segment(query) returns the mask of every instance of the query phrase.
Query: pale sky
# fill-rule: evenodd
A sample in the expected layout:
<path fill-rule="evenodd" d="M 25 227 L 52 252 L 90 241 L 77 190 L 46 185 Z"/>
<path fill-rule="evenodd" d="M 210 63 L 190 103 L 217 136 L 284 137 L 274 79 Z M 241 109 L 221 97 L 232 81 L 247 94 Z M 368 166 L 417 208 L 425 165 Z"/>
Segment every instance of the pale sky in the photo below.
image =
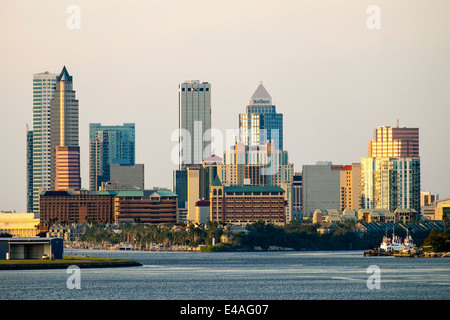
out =
<path fill-rule="evenodd" d="M 98 122 L 107 125 L 120 125 L 125 122 L 136 122 L 136 162 L 145 164 L 145 187 L 152 188 L 156 186 L 172 188 L 172 170 L 178 166 L 170 158 L 176 144 L 170 137 L 178 125 L 178 84 L 186 80 L 197 79 L 212 83 L 212 126 L 225 134 L 226 129 L 238 129 L 238 114 L 244 111 L 260 80 L 271 95 L 278 112 L 284 113 L 284 146 L 297 173 L 302 171 L 302 165 L 314 164 L 318 161 L 331 161 L 335 164 L 350 164 L 367 155 L 367 143 L 373 136 L 373 130 L 380 126 L 395 126 L 398 118 L 402 127 L 418 127 L 420 131 L 420 148 L 422 172 L 422 190 L 437 194 L 442 198 L 450 196 L 450 0 L 399 0 L 395 1 L 335 0 L 288 1 L 260 0 L 216 0 L 101 1 L 59 0 L 47 1 L 1 0 L 0 5 L 0 108 L 0 210 L 26 211 L 26 124 L 32 125 L 32 75 L 44 71 L 59 73 L 64 65 L 72 76 L 80 109 L 80 132 L 82 187 L 89 188 L 89 123 Z M 371 4 L 380 7 L 380 29 L 369 30 L 366 23 L 373 15 L 366 10 Z M 67 8 L 75 4 L 80 10 L 80 29 L 69 29 L 66 23 L 75 21 Z"/>

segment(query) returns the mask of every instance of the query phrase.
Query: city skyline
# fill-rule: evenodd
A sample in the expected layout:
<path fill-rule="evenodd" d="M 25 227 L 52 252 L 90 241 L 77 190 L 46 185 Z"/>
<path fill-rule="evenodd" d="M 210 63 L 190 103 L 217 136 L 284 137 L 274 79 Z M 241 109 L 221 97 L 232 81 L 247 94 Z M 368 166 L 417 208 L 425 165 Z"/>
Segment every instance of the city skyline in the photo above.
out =
<path fill-rule="evenodd" d="M 351 2 L 345 6 L 327 1 L 312 3 L 287 2 L 282 8 L 271 1 L 262 2 L 257 8 L 250 2 L 212 4 L 201 1 L 192 6 L 175 1 L 171 3 L 157 2 L 153 5 L 134 2 L 126 6 L 113 2 L 107 5 L 80 1 L 81 27 L 78 31 L 66 28 L 68 3 L 46 5 L 29 3 L 30 10 L 9 0 L 1 5 L 0 31 L 5 43 L 5 50 L 1 52 L 0 98 L 3 114 L 0 125 L 2 135 L 1 148 L 6 151 L 0 162 L 1 193 L 0 210 L 26 211 L 26 123 L 32 129 L 32 75 L 46 71 L 58 73 L 64 65 L 70 70 L 79 102 L 82 187 L 89 188 L 89 123 L 106 123 L 116 125 L 126 122 L 136 123 L 136 163 L 146 164 L 146 186 L 172 187 L 172 171 L 177 168 L 170 155 L 177 142 L 171 140 L 171 135 L 178 126 L 178 84 L 188 79 L 201 79 L 212 85 L 212 127 L 222 131 L 238 128 L 238 118 L 257 84 L 261 81 L 274 98 L 273 103 L 284 116 L 284 145 L 296 172 L 303 166 L 324 160 L 339 164 L 359 162 L 367 153 L 367 143 L 372 137 L 374 128 L 385 126 L 395 127 L 398 118 L 401 127 L 420 128 L 420 141 L 422 190 L 445 197 L 450 196 L 450 189 L 444 177 L 450 177 L 448 141 L 449 135 L 445 126 L 450 100 L 447 92 L 450 64 L 447 56 L 450 48 L 449 23 L 445 17 L 450 8 L 448 2 L 437 2 L 433 8 L 416 2 L 400 1 L 396 4 L 380 1 L 382 29 L 370 31 L 366 26 L 368 2 Z M 178 48 L 187 48 L 181 59 L 177 59 Z M 213 38 L 205 44 L 200 31 Z M 122 15 L 129 17 L 134 23 L 121 20 Z M 166 23 L 159 17 L 172 17 Z"/>

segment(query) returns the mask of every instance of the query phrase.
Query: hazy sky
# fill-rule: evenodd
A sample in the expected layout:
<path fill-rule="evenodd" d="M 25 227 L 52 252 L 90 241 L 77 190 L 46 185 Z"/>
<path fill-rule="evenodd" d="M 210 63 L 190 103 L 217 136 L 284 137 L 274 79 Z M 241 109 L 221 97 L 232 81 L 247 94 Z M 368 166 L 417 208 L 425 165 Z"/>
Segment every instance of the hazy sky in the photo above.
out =
<path fill-rule="evenodd" d="M 261 80 L 271 96 L 278 112 L 284 113 L 284 146 L 296 171 L 302 171 L 301 166 L 319 161 L 331 161 L 335 164 L 350 164 L 367 155 L 367 143 L 373 136 L 373 129 L 380 126 L 395 126 L 398 118 L 402 127 L 418 127 L 420 131 L 420 146 L 422 173 L 422 190 L 440 194 L 441 199 L 450 195 L 450 0 L 395 1 L 335 0 L 288 1 L 240 0 L 83 1 L 75 0 L 31 1 L 1 0 L 0 6 L 0 210 L 26 211 L 26 124 L 32 125 L 32 75 L 44 71 L 59 73 L 64 65 L 72 76 L 80 109 L 80 131 L 82 187 L 89 188 L 88 123 L 97 122 L 107 125 L 119 125 L 125 122 L 136 122 L 136 163 L 145 163 L 145 188 L 157 186 L 172 188 L 172 170 L 178 166 L 171 160 L 171 152 L 177 145 L 170 137 L 178 125 L 178 84 L 186 80 L 197 79 L 210 82 L 212 87 L 212 126 L 225 134 L 225 129 L 238 129 L 238 114 L 244 112 L 250 98 Z M 369 29 L 366 21 L 374 16 L 366 10 L 371 4 L 380 7 L 381 29 Z M 77 22 L 67 8 L 75 4 L 80 10 L 80 29 L 69 29 L 66 22 Z"/>

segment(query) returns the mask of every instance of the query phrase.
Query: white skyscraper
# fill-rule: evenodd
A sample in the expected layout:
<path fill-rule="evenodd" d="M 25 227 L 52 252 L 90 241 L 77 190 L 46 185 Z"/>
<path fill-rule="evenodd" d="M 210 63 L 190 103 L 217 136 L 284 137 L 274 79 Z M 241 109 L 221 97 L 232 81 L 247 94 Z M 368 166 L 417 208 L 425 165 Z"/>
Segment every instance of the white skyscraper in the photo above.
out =
<path fill-rule="evenodd" d="M 33 198 L 32 202 L 33 212 L 39 213 L 39 193 L 44 190 L 49 190 L 51 182 L 51 163 L 50 140 L 50 104 L 56 85 L 56 80 L 57 74 L 48 72 L 38 73 L 33 75 L 33 142 L 32 140 L 33 168 L 31 173 L 33 176 Z"/>
<path fill-rule="evenodd" d="M 211 142 L 211 85 L 207 82 L 201 82 L 197 80 L 186 81 L 179 85 L 179 119 L 180 139 L 179 143 L 180 147 L 180 165 L 201 164 L 203 160 L 211 155 L 211 150 L 210 146 Z"/>

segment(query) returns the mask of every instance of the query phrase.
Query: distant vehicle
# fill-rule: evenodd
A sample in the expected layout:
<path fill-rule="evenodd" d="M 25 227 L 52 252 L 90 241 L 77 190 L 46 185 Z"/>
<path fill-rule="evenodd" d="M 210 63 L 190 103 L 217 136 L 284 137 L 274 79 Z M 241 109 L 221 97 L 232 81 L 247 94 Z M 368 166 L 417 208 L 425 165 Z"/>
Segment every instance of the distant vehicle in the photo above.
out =
<path fill-rule="evenodd" d="M 50 256 L 48 254 L 44 254 L 42 257 L 42 260 L 50 260 Z"/>

